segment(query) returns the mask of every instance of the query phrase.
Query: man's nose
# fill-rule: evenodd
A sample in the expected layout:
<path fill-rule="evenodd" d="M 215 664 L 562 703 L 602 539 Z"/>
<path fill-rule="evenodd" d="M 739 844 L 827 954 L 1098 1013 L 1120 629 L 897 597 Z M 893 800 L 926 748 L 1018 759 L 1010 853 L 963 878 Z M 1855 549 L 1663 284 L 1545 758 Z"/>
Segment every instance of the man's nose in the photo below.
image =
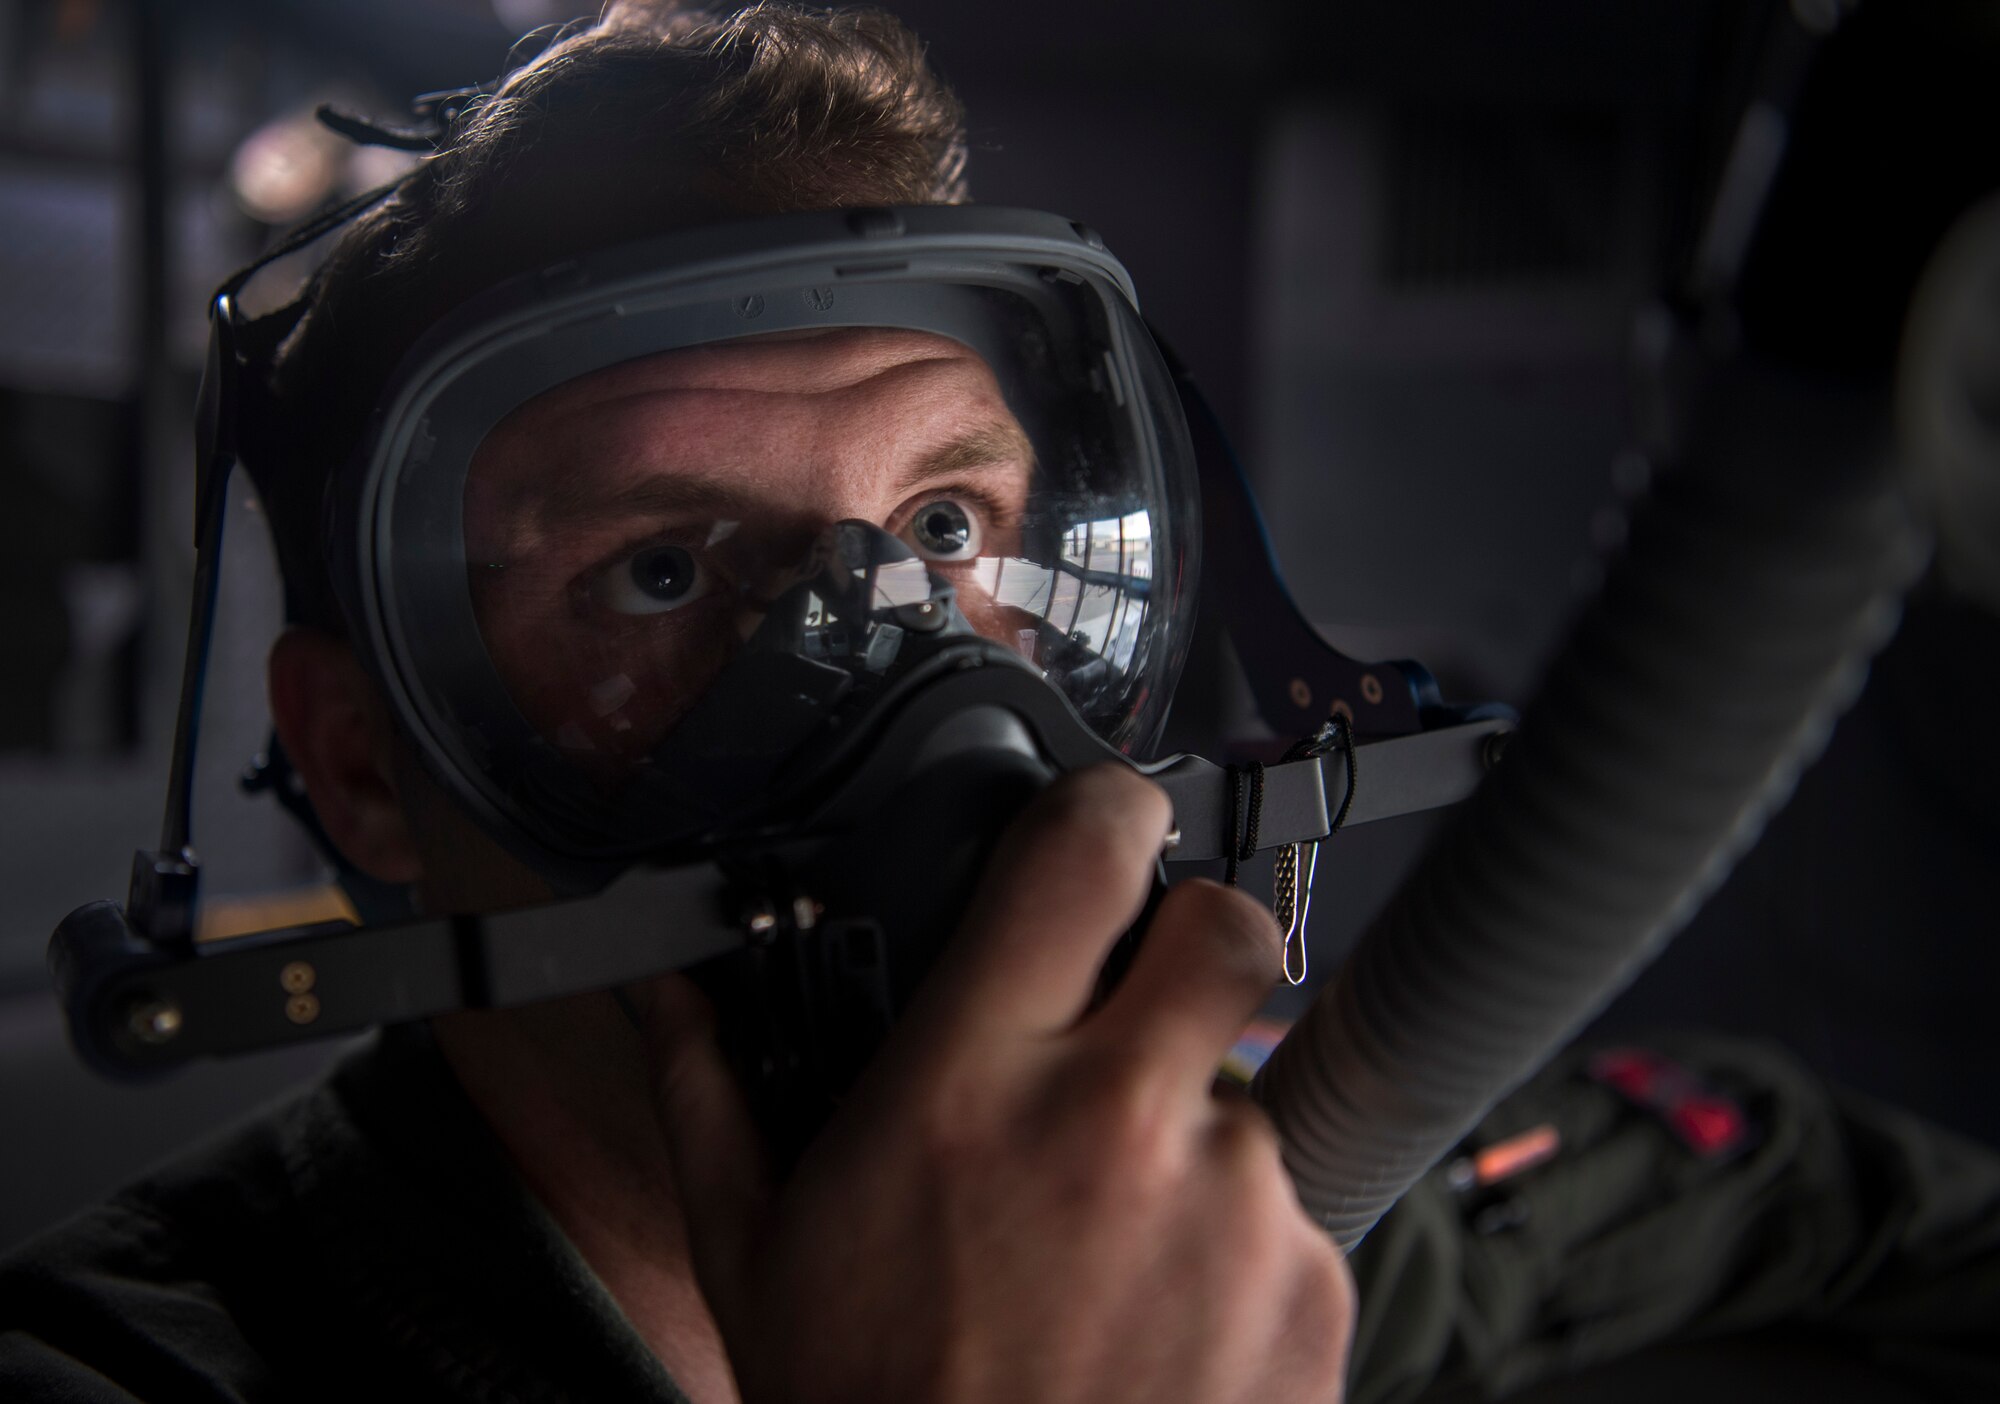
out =
<path fill-rule="evenodd" d="M 771 558 L 754 583 L 746 581 L 740 591 L 739 626 L 753 629 L 791 591 L 810 585 L 838 615 L 857 618 L 882 605 L 916 603 L 930 596 L 932 587 L 927 565 L 900 539 L 868 519 L 849 518 L 829 523 L 796 548 Z"/>
<path fill-rule="evenodd" d="M 765 608 L 787 590 L 817 574 L 837 550 L 837 539 L 866 527 L 880 531 L 893 508 L 876 488 L 884 474 L 879 464 L 867 471 L 850 464 L 831 465 L 795 485 L 801 494 L 797 503 L 769 516 L 755 528 L 746 521 L 738 534 L 740 554 L 736 577 L 743 596 Z"/>
<path fill-rule="evenodd" d="M 779 598 L 798 585 L 814 578 L 823 570 L 831 540 L 832 522 L 794 525 L 780 533 L 767 534 L 762 541 L 743 543 L 743 553 L 735 572 L 743 611 L 767 612 Z"/>
<path fill-rule="evenodd" d="M 801 519 L 758 533 L 757 538 L 738 541 L 733 566 L 738 599 L 738 626 L 745 637 L 788 593 L 821 577 L 839 555 L 839 539 L 848 523 L 833 519 Z"/>

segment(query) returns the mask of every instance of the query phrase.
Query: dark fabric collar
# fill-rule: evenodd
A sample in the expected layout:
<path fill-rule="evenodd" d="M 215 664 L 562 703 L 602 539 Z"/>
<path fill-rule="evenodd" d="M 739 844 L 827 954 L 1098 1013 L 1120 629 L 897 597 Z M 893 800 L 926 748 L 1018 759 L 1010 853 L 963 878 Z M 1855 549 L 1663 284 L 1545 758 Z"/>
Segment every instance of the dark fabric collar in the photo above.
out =
<path fill-rule="evenodd" d="M 342 1066 L 324 1088 L 296 1104 L 280 1129 L 279 1150 L 315 1257 L 326 1271 L 325 1296 L 350 1316 L 358 1372 L 380 1384 L 418 1372 L 468 1399 L 687 1402 L 683 1394 L 552 1219 L 521 1183 L 496 1139 L 466 1098 L 424 1026 L 392 1028 Z"/>

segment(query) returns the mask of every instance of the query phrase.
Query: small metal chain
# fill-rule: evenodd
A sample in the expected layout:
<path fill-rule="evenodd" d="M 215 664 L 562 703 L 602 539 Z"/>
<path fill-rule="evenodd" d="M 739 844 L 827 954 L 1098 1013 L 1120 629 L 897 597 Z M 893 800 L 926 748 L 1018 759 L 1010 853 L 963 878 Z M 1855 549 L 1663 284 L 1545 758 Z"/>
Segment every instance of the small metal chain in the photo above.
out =
<path fill-rule="evenodd" d="M 1318 855 L 1319 841 L 1285 844 L 1275 856 L 1273 875 L 1273 913 L 1284 930 L 1283 967 L 1286 980 L 1295 987 L 1304 983 L 1309 972 L 1306 934 Z M 1337 747 L 1345 751 L 1348 783 L 1340 805 L 1330 825 L 1327 840 L 1340 831 L 1350 811 L 1358 781 L 1355 744 L 1350 723 L 1343 717 L 1335 717 L 1292 747 L 1284 758 L 1289 761 L 1323 754 Z M 1299 877 L 1302 860 L 1304 864 L 1303 880 Z"/>
<path fill-rule="evenodd" d="M 1274 863 L 1274 916 L 1284 929 L 1283 968 L 1286 980 L 1295 987 L 1304 983 L 1308 973 L 1308 958 L 1305 938 L 1317 861 L 1318 842 L 1287 844 L 1279 850 Z M 1303 885 L 1297 880 L 1302 848 L 1311 850 L 1306 860 L 1306 873 Z"/>
<path fill-rule="evenodd" d="M 1273 880 L 1273 911 L 1280 923 L 1288 925 L 1293 912 L 1297 863 L 1296 845 L 1286 845 L 1280 849 L 1274 861 Z"/>

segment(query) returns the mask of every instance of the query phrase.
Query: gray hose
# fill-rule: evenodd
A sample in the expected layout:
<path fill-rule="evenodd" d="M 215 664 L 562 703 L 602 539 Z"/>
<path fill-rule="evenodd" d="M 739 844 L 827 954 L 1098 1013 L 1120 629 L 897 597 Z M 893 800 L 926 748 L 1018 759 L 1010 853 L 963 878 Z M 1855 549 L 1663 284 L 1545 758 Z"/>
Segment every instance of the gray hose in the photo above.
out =
<path fill-rule="evenodd" d="M 1502 760 L 1363 938 L 1352 959 L 1273 1055 L 1256 1085 L 1283 1138 L 1285 1159 L 1304 1204 L 1348 1248 L 1494 1104 L 1612 998 L 1688 919 L 1784 800 L 1857 690 L 1868 659 L 1892 631 L 1901 597 L 1927 550 L 1891 469 L 1881 405 L 1765 377 L 1736 376 L 1716 388 L 1697 424 L 1707 426 L 1632 519 L 1627 546 L 1579 621 Z"/>

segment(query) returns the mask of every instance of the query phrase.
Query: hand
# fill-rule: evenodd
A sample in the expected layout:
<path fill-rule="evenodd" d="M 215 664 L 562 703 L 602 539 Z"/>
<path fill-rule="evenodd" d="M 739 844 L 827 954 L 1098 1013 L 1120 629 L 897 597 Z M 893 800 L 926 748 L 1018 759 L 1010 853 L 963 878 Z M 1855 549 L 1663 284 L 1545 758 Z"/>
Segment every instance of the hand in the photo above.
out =
<path fill-rule="evenodd" d="M 638 1000 L 654 1061 L 654 1102 L 673 1155 L 698 1274 L 749 1404 L 1176 1401 L 1180 1404 L 1337 1400 L 1353 1318 L 1352 1282 L 1339 1252 L 1299 1207 L 1265 1115 L 1245 1099 L 1212 1094 L 1214 1068 L 1279 971 L 1279 938 L 1270 915 L 1244 895 L 1203 881 L 1179 884 L 1164 898 L 1127 976 L 1101 1008 L 1090 1008 L 1098 967 L 1140 910 L 1171 817 L 1162 791 L 1131 772 L 1106 766 L 1065 778 L 1036 801 L 1001 843 L 966 922 L 876 1061 L 789 1181 L 773 1189 L 748 1114 L 712 1036 L 712 1015 L 692 985 L 675 978 L 647 987 Z"/>

